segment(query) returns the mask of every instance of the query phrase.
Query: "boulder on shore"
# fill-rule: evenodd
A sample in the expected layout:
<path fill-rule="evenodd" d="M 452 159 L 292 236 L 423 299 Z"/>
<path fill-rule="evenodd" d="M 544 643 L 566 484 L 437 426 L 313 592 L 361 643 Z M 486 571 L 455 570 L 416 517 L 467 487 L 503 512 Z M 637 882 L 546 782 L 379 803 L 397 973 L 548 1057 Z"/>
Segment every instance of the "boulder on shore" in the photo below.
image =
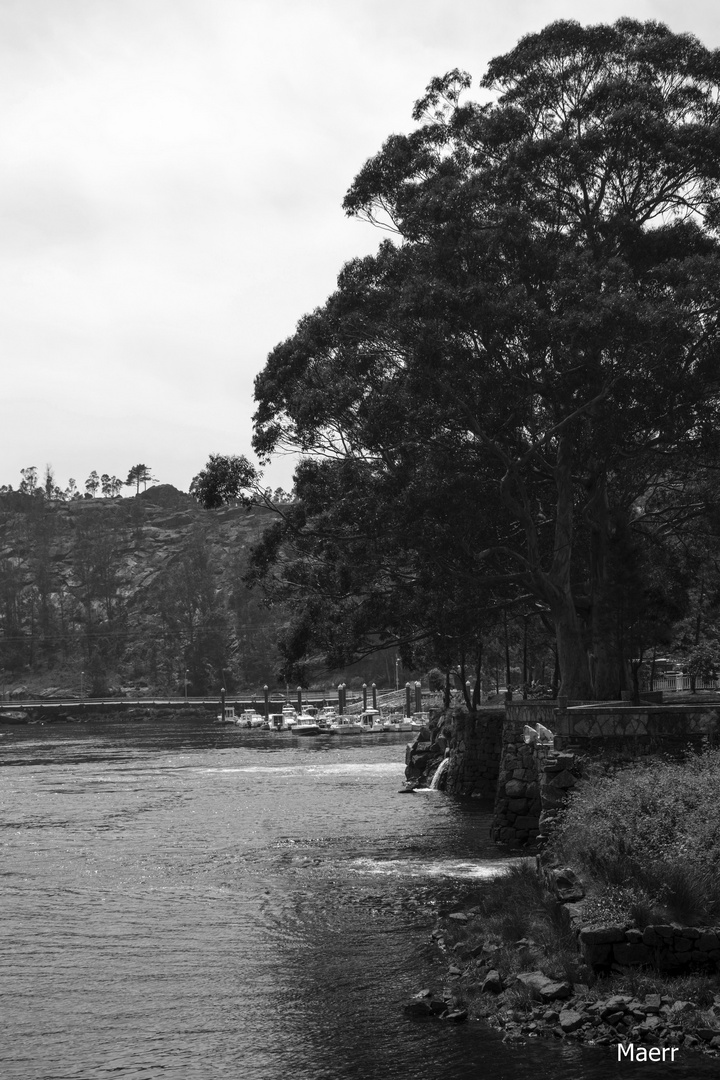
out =
<path fill-rule="evenodd" d="M 532 991 L 541 1001 L 548 1002 L 569 998 L 572 993 L 572 986 L 566 981 L 554 981 L 545 975 L 540 970 L 530 972 L 521 972 L 516 977 L 516 981 Z"/>

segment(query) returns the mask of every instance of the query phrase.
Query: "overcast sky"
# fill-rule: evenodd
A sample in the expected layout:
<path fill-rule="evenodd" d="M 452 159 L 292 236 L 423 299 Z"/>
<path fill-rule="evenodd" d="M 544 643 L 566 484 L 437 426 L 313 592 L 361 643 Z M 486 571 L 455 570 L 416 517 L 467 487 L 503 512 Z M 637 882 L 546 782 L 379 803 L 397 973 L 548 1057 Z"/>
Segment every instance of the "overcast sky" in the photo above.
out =
<path fill-rule="evenodd" d="M 186 0 L 0 0 L 0 347 L 1 351 L 0 482 L 17 486 L 21 467 L 51 464 L 62 487 L 72 475 L 81 487 L 92 469 L 125 478 L 132 464 L 149 464 L 156 479 L 186 489 L 211 452 L 250 454 L 253 380 L 273 346 L 289 335 L 300 317 L 325 301 L 345 260 L 375 250 L 381 236 L 369 226 L 344 217 L 341 201 L 356 172 L 392 132 L 410 130 L 412 105 L 432 77 L 458 66 L 480 79 L 489 58 L 511 49 L 519 37 L 559 18 L 609 22 L 623 15 L 666 21 L 673 30 L 694 32 L 708 47 L 720 47 L 720 11 L 708 0 L 563 3 L 513 0 Z M 291 486 L 291 463 L 279 461 L 266 474 L 270 483 Z"/>

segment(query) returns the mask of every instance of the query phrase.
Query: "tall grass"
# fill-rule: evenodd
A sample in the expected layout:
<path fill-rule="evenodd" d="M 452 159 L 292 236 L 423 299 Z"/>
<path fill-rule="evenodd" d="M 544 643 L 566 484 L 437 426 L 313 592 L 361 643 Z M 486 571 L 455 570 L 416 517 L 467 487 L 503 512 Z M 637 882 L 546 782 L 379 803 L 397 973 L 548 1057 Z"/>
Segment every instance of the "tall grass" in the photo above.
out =
<path fill-rule="evenodd" d="M 683 922 L 711 923 L 720 919 L 720 815 L 717 804 L 720 781 L 720 751 L 716 750 L 680 763 L 658 760 L 614 776 L 589 779 L 574 795 L 552 842 L 557 856 L 564 861 L 585 869 L 602 884 L 627 890 L 630 912 L 638 924 L 662 916 Z"/>

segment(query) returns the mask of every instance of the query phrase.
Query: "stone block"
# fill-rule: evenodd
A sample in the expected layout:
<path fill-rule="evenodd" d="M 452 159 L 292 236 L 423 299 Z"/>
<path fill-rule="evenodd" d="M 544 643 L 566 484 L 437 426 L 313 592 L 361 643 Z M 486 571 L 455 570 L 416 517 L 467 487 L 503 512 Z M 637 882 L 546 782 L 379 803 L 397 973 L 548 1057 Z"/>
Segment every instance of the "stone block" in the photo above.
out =
<path fill-rule="evenodd" d="M 615 943 L 624 941 L 624 931 L 616 926 L 602 926 L 596 925 L 582 928 L 579 933 L 579 940 L 584 944 L 590 945 Z"/>
<path fill-rule="evenodd" d="M 515 825 L 516 829 L 526 831 L 532 829 L 537 829 L 538 825 L 538 819 L 536 816 L 524 815 L 522 816 L 518 816 L 515 821 Z"/>
<path fill-rule="evenodd" d="M 508 809 L 515 814 L 525 814 L 528 809 L 528 800 L 524 798 L 515 798 L 509 800 Z"/>
<path fill-rule="evenodd" d="M 692 950 L 692 941 L 684 936 L 682 937 L 675 937 L 673 940 L 673 947 L 676 953 L 685 953 Z"/>
<path fill-rule="evenodd" d="M 577 876 L 571 868 L 565 868 L 557 870 L 551 871 L 552 887 L 555 894 L 562 902 L 575 902 L 581 900 L 585 895 L 585 891 Z"/>
<path fill-rule="evenodd" d="M 615 962 L 621 965 L 637 965 L 646 964 L 650 962 L 652 958 L 652 952 L 650 948 L 643 944 L 638 944 L 624 942 L 613 945 L 613 955 Z"/>
<path fill-rule="evenodd" d="M 525 783 L 519 780 L 512 780 L 505 784 L 505 794 L 510 798 L 517 798 L 525 795 L 526 786 Z"/>
<path fill-rule="evenodd" d="M 720 939 L 717 933 L 713 932 L 702 932 L 698 940 L 698 946 L 702 951 L 706 952 L 720 948 Z"/>
<path fill-rule="evenodd" d="M 558 790 L 554 790 L 550 788 L 545 788 L 542 793 L 541 804 L 544 808 L 553 809 L 562 809 L 566 804 L 565 792 Z"/>
<path fill-rule="evenodd" d="M 581 943 L 581 953 L 587 965 L 593 968 L 600 967 L 605 967 L 609 965 L 612 959 L 612 944 L 603 943 L 597 944 L 591 944 Z"/>

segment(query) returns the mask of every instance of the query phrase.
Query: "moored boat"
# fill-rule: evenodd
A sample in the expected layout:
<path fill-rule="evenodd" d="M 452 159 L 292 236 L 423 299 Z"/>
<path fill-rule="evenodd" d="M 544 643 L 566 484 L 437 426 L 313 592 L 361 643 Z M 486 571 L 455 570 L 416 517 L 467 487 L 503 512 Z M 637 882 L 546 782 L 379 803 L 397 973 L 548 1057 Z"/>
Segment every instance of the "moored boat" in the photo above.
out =
<path fill-rule="evenodd" d="M 317 714 L 316 720 L 321 730 L 327 732 L 330 728 L 331 724 L 336 721 L 338 715 L 334 707 L 330 706 L 324 706 Z"/>
<path fill-rule="evenodd" d="M 371 708 L 360 714 L 360 723 L 363 731 L 370 733 L 380 733 L 386 730 L 380 710 Z"/>
<path fill-rule="evenodd" d="M 362 724 L 356 718 L 344 716 L 337 716 L 335 720 L 330 724 L 330 733 L 341 735 L 361 734 L 364 729 Z"/>
<path fill-rule="evenodd" d="M 292 730 L 294 734 L 303 736 L 320 734 L 320 727 L 315 717 L 308 713 L 304 712 L 297 716 Z"/>
<path fill-rule="evenodd" d="M 254 709 L 245 709 L 240 715 L 236 717 L 235 722 L 240 726 L 252 728 L 259 728 L 265 725 L 265 719 L 262 715 L 257 713 Z"/>
<path fill-rule="evenodd" d="M 298 715 L 294 707 L 289 704 L 284 704 L 282 711 L 282 721 L 281 730 L 293 730 L 297 723 Z"/>

